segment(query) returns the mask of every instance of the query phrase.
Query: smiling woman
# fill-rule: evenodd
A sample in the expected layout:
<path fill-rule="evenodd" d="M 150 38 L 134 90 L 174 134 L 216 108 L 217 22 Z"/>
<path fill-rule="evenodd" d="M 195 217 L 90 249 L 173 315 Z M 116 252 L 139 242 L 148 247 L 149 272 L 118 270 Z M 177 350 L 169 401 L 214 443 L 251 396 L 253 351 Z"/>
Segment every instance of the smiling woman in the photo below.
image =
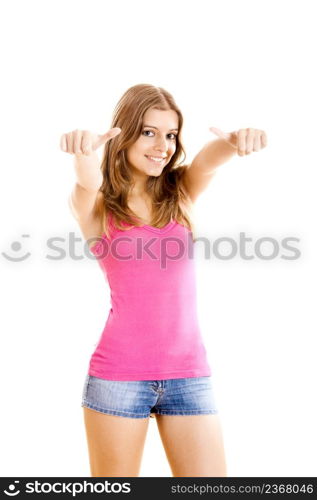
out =
<path fill-rule="evenodd" d="M 103 176 L 103 182 L 100 188 L 104 198 L 104 204 L 99 213 L 103 221 L 104 232 L 109 236 L 106 213 L 111 212 L 114 217 L 114 225 L 121 230 L 127 230 L 126 222 L 130 228 L 144 222 L 159 228 L 166 226 L 173 218 L 193 231 L 193 226 L 190 216 L 192 203 L 183 181 L 188 165 L 183 164 L 186 158 L 181 136 L 183 117 L 172 96 L 164 89 L 144 84 L 139 84 L 129 89 L 123 94 L 114 111 L 111 127 L 121 129 L 121 133 L 105 145 L 101 169 Z"/>
<path fill-rule="evenodd" d="M 169 124 L 177 123 L 172 130 L 177 129 L 178 121 L 177 113 L 173 110 L 158 110 L 150 107 L 145 113 L 143 120 L 157 124 L 152 126 L 144 125 L 141 135 L 133 145 L 128 148 L 127 153 L 127 158 L 135 181 L 132 195 L 136 193 L 144 193 L 146 190 L 146 184 L 148 176 L 156 176 L 161 175 L 162 170 L 155 167 L 164 167 L 170 161 L 176 150 L 176 135 L 172 133 L 168 133 Z M 148 161 L 143 161 L 145 157 Z"/>
<path fill-rule="evenodd" d="M 83 201 L 76 206 L 86 204 L 89 215 L 79 217 L 78 222 L 85 231 L 100 231 L 102 238 L 89 249 L 96 256 L 110 288 L 111 305 L 106 322 L 91 356 L 82 396 L 92 476 L 138 476 L 139 468 L 150 416 L 155 416 L 173 476 L 226 476 L 223 445 L 218 413 L 211 381 L 211 371 L 204 346 L 197 314 L 195 264 L 191 256 L 193 239 L 192 224 L 190 217 L 191 201 L 184 179 L 189 165 L 182 165 L 185 155 L 181 140 L 183 117 L 172 96 L 164 88 L 141 84 L 127 90 L 115 107 L 110 131 L 99 139 L 104 141 L 104 153 L 100 169 L 82 166 L 78 171 L 90 188 L 81 187 L 76 194 Z M 100 171 L 102 175 L 101 185 L 94 189 L 98 184 Z M 90 171 L 94 178 L 88 179 Z"/>

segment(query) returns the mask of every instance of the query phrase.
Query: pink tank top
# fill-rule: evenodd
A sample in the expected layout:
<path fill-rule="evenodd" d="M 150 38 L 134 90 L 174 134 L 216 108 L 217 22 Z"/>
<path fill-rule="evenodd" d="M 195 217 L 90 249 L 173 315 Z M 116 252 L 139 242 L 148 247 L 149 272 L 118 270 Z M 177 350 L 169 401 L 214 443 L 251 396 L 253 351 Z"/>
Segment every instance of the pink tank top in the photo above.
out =
<path fill-rule="evenodd" d="M 199 325 L 196 307 L 196 284 L 192 234 L 189 229 L 175 221 L 172 221 L 162 228 L 145 225 L 124 231 L 114 228 L 111 223 L 112 233 L 109 239 L 105 234 L 89 250 L 95 255 L 109 285 L 111 297 L 111 305 L 105 325 L 90 360 L 88 374 L 102 379 L 125 381 L 140 380 L 160 380 L 165 379 L 210 376 L 211 372 Z"/>

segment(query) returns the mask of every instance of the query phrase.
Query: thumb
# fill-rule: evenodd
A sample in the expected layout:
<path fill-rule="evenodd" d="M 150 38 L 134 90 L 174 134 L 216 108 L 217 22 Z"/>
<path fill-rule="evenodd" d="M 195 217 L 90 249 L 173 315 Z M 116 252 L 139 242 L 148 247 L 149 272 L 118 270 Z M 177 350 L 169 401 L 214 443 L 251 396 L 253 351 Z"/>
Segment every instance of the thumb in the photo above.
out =
<path fill-rule="evenodd" d="M 231 135 L 230 133 L 226 133 L 221 130 L 218 128 L 214 127 L 210 127 L 209 130 L 213 132 L 217 136 L 226 140 L 230 140 Z"/>
<path fill-rule="evenodd" d="M 114 127 L 102 135 L 98 135 L 98 138 L 94 146 L 96 148 L 95 149 L 108 142 L 108 141 L 121 133 L 121 128 L 117 127 Z"/>
<path fill-rule="evenodd" d="M 214 127 L 210 127 L 209 130 L 219 137 L 225 140 L 231 145 L 234 147 L 238 146 L 237 145 L 237 133 L 235 132 L 228 133 L 224 132 L 218 128 Z"/>

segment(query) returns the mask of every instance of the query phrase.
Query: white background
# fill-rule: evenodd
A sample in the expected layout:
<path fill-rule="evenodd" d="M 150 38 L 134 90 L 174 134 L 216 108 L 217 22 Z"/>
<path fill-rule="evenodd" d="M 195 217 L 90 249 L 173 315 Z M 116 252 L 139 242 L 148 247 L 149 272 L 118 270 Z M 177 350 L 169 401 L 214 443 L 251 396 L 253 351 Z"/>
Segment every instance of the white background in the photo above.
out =
<path fill-rule="evenodd" d="M 169 90 L 184 114 L 184 144 L 189 162 L 206 142 L 217 138 L 208 130 L 211 125 L 228 132 L 249 127 L 266 130 L 269 145 L 259 153 L 234 158 L 219 168 L 215 178 L 195 204 L 195 219 L 200 235 L 212 240 L 228 236 L 238 243 L 240 231 L 250 238 L 247 254 L 254 255 L 254 242 L 262 237 L 273 237 L 279 244 L 277 258 L 245 260 L 238 255 L 231 260 L 197 257 L 199 315 L 213 375 L 215 393 L 223 427 L 229 476 L 317 476 L 316 345 L 316 140 L 316 85 L 315 60 L 316 34 L 313 1 L 186 1 L 182 0 L 138 1 L 28 1 L 2 2 L 0 14 L 1 78 L 1 306 L 1 476 L 90 476 L 81 397 L 88 363 L 109 311 L 108 290 L 97 261 L 86 251 L 80 230 L 66 203 L 74 184 L 73 157 L 59 150 L 60 135 L 78 128 L 103 133 L 108 130 L 114 106 L 126 89 L 138 83 L 151 83 Z M 155 420 L 150 420 L 140 476 L 171 476 Z M 281 247 L 284 237 L 298 238 L 299 259 L 283 260 L 281 255 L 294 255 Z M 48 249 L 47 239 L 61 237 L 59 247 L 65 249 L 65 257 L 58 259 L 59 252 Z M 78 239 L 75 258 L 70 256 L 68 246 L 72 232 Z M 261 250 L 269 256 L 273 249 L 269 244 Z M 220 251 L 229 254 L 230 247 L 223 245 Z"/>

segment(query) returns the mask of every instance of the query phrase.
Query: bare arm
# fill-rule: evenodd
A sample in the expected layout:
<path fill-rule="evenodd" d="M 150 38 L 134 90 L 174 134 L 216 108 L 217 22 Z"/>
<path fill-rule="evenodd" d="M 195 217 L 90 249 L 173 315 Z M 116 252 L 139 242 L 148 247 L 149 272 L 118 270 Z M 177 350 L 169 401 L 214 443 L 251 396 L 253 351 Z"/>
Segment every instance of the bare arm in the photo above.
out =
<path fill-rule="evenodd" d="M 215 174 L 217 167 L 221 165 L 233 157 L 236 153 L 235 149 L 223 139 L 218 139 L 207 143 L 195 157 L 184 175 L 184 182 L 187 188 L 187 190 L 193 202 L 196 201 L 197 197 L 206 189 Z"/>
<path fill-rule="evenodd" d="M 74 154 L 74 167 L 76 175 L 76 181 L 80 186 L 88 191 L 97 192 L 102 184 L 103 178 L 102 173 L 100 167 L 100 160 L 96 152 L 92 152 L 92 153 L 88 155 L 82 154 Z"/>
<path fill-rule="evenodd" d="M 92 217 L 94 207 L 97 200 L 101 193 L 99 191 L 103 181 L 103 177 L 100 166 L 100 160 L 96 152 L 99 147 L 120 133 L 121 129 L 117 127 L 111 129 L 106 133 L 102 135 L 93 134 L 89 131 L 76 130 L 61 136 L 60 146 L 63 151 L 74 155 L 74 165 L 76 177 L 76 182 L 68 201 L 71 210 L 74 216 L 78 220 L 87 220 Z"/>
<path fill-rule="evenodd" d="M 211 180 L 215 174 L 217 167 L 228 161 L 236 154 L 240 156 L 248 155 L 253 151 L 258 151 L 267 145 L 267 139 L 266 134 L 263 130 L 250 128 L 246 129 L 241 129 L 230 133 L 226 133 L 212 126 L 210 130 L 217 134 L 220 138 L 216 140 L 208 142 L 196 156 L 184 175 L 184 182 L 187 187 L 188 193 L 194 202 L 201 192 L 206 189 Z"/>

